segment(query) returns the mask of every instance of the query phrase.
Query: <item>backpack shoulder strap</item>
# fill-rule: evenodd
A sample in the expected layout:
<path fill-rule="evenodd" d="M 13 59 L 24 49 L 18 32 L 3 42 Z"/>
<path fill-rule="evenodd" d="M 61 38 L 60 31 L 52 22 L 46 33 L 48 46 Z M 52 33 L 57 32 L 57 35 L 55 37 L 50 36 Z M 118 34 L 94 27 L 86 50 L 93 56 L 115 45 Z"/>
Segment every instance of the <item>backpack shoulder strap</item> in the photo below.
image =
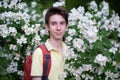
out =
<path fill-rule="evenodd" d="M 42 44 L 39 46 L 42 50 L 43 54 L 43 76 L 41 77 L 46 77 L 47 78 L 49 74 L 51 66 L 51 58 L 50 51 L 48 51 L 48 50 L 45 45 L 46 44 Z"/>

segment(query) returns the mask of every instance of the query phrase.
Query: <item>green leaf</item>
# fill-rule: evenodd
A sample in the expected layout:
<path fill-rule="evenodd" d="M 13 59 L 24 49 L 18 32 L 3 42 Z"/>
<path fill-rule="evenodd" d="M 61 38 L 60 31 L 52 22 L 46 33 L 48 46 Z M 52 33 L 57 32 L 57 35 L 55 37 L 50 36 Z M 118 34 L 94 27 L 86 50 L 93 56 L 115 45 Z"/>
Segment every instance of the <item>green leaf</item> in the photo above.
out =
<path fill-rule="evenodd" d="M 102 44 L 102 41 L 99 40 L 97 41 L 93 44 L 93 48 L 96 50 L 104 50 L 104 48 Z"/>
<path fill-rule="evenodd" d="M 20 26 L 24 26 L 25 24 L 25 22 L 22 18 L 20 21 Z"/>
<path fill-rule="evenodd" d="M 108 38 L 114 40 L 118 40 L 118 32 L 115 30 L 116 31 L 112 31 L 110 35 L 109 34 Z"/>
<path fill-rule="evenodd" d="M 120 63 L 120 53 L 116 53 L 114 56 L 114 60 Z"/>
<path fill-rule="evenodd" d="M 86 3 L 89 3 L 91 1 L 89 0 L 84 1 L 82 0 L 65 0 L 65 6 L 68 11 L 69 11 L 73 8 L 78 8 L 76 7 L 82 6 L 86 7 Z"/>
<path fill-rule="evenodd" d="M 104 37 L 106 37 L 108 33 L 105 29 L 101 29 L 103 30 L 99 31 L 98 35 L 103 38 Z"/>
<path fill-rule="evenodd" d="M 111 65 L 113 64 L 109 63 L 106 63 L 106 65 L 103 70 L 103 72 L 110 71 L 115 72 L 115 67 Z"/>
<path fill-rule="evenodd" d="M 107 38 L 103 38 L 102 43 L 105 49 L 106 47 L 107 49 L 112 47 L 112 45 L 110 41 L 111 40 Z"/>
<path fill-rule="evenodd" d="M 4 24 L 4 20 L 0 20 L 0 24 Z"/>
<path fill-rule="evenodd" d="M 45 9 L 48 8 L 52 7 L 52 5 L 55 1 L 56 3 L 56 0 L 40 0 L 40 2 Z M 59 0 L 57 0 L 57 1 L 58 1 Z"/>

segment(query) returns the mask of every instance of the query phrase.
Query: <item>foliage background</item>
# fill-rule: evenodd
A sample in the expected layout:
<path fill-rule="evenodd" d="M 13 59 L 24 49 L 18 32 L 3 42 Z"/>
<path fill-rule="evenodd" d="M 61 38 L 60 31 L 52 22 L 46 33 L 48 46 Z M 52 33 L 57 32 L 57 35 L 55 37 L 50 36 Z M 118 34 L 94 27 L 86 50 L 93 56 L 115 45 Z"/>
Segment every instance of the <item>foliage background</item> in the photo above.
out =
<path fill-rule="evenodd" d="M 96 2 L 98 6 L 98 8 L 97 13 L 92 7 L 91 9 L 89 3 L 91 3 L 91 0 L 65 0 L 64 3 L 66 4 L 59 4 L 63 2 L 63 0 L 59 0 L 60 3 L 57 5 L 63 5 L 68 11 L 70 15 L 69 16 L 69 28 L 65 36 L 65 41 L 68 46 L 69 46 L 70 50 L 69 55 L 65 55 L 67 59 L 66 64 L 70 64 L 66 67 L 65 74 L 60 77 L 60 80 L 64 79 L 69 80 L 89 80 L 87 79 L 96 80 L 119 80 L 120 78 L 120 45 L 120 20 L 118 15 L 117 14 L 120 10 L 119 6 L 119 1 L 115 0 L 113 0 L 107 2 L 111 5 L 106 10 L 110 14 L 106 15 L 103 13 L 100 15 L 95 16 L 99 11 L 102 12 L 102 8 L 104 7 L 101 2 L 103 0 L 97 0 Z M 23 78 L 23 66 L 25 57 L 29 55 L 34 49 L 37 45 L 45 41 L 48 36 L 44 28 L 44 18 L 45 10 L 53 5 L 57 0 L 5 0 L 1 0 L 0 3 L 0 72 L 0 80 L 22 80 Z M 115 10 L 117 12 L 115 12 L 111 10 Z M 88 35 L 91 33 L 92 36 Z M 105 27 L 108 26 L 110 27 Z M 88 31 L 91 30 L 90 32 Z M 100 54 L 99 56 L 97 55 Z"/>

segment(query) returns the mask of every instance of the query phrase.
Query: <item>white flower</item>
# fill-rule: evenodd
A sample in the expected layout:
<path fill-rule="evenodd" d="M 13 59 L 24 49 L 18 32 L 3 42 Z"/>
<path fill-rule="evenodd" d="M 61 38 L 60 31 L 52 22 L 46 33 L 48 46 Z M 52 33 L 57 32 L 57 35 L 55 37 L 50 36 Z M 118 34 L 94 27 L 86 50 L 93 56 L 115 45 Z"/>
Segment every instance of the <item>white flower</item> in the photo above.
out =
<path fill-rule="evenodd" d="M 16 6 L 16 5 L 18 1 L 19 0 L 11 0 L 10 5 L 12 6 L 10 7 Z"/>
<path fill-rule="evenodd" d="M 21 54 L 15 54 L 14 60 L 15 60 L 19 61 L 21 56 L 19 55 Z"/>
<path fill-rule="evenodd" d="M 95 17 L 101 18 L 102 14 L 102 12 L 101 11 L 97 11 L 95 15 Z"/>
<path fill-rule="evenodd" d="M 17 46 L 12 44 L 11 43 L 9 47 L 10 49 L 11 50 L 17 51 Z"/>
<path fill-rule="evenodd" d="M 37 3 L 34 1 L 32 2 L 31 3 L 32 8 L 36 7 Z"/>
<path fill-rule="evenodd" d="M 43 13 L 42 14 L 45 19 L 46 12 L 47 14 L 48 9 L 43 10 Z"/>
<path fill-rule="evenodd" d="M 41 32 L 41 36 L 43 36 L 47 34 L 47 33 L 46 29 L 43 29 L 39 32 Z"/>
<path fill-rule="evenodd" d="M 75 53 L 73 49 L 74 48 L 70 48 L 70 50 L 69 48 L 67 54 L 64 54 L 66 59 L 70 60 L 72 58 L 76 60 L 78 55 L 76 54 Z"/>
<path fill-rule="evenodd" d="M 65 2 L 61 0 L 61 1 L 53 3 L 53 7 L 64 6 L 65 4 Z"/>
<path fill-rule="evenodd" d="M 9 66 L 8 66 L 6 70 L 7 70 L 8 73 L 12 73 L 17 72 L 18 63 L 13 61 L 12 61 Z"/>
<path fill-rule="evenodd" d="M 82 13 L 79 12 L 84 12 L 84 8 L 83 7 L 79 7 L 78 10 L 74 8 L 72 10 L 71 8 L 71 13 L 69 13 L 69 20 L 74 20 L 81 19 Z"/>
<path fill-rule="evenodd" d="M 89 12 L 86 12 L 85 15 L 87 17 L 90 19 L 94 16 Z"/>
<path fill-rule="evenodd" d="M 85 10 L 84 7 L 80 6 L 77 8 L 77 9 L 80 15 L 81 13 L 81 15 L 84 14 Z"/>
<path fill-rule="evenodd" d="M 108 16 L 109 14 L 109 7 L 107 2 L 103 1 L 102 3 L 103 7 L 102 10 L 101 10 L 104 16 Z"/>
<path fill-rule="evenodd" d="M 119 43 L 115 43 L 114 45 L 117 49 L 118 48 L 120 47 L 120 42 Z"/>
<path fill-rule="evenodd" d="M 118 68 L 120 68 L 120 63 L 117 63 L 116 66 Z"/>
<path fill-rule="evenodd" d="M 95 1 L 91 1 L 90 4 L 90 8 L 96 12 L 97 10 L 97 5 Z"/>
<path fill-rule="evenodd" d="M 100 25 L 101 29 L 105 28 L 107 31 L 110 30 L 115 31 L 113 30 L 117 29 L 119 33 L 119 31 L 120 20 L 118 16 L 118 15 L 113 14 L 111 18 L 109 19 L 108 20 L 106 16 L 103 16 L 103 17 L 100 22 L 102 23 L 100 24 L 104 23 L 101 27 Z"/>
<path fill-rule="evenodd" d="M 88 71 L 92 69 L 92 65 L 90 64 L 82 64 L 83 69 L 84 71 Z"/>
<path fill-rule="evenodd" d="M 112 65 L 115 66 L 117 65 L 117 62 L 116 61 L 112 61 Z"/>
<path fill-rule="evenodd" d="M 83 51 L 85 51 L 84 42 L 82 39 L 77 39 L 77 38 L 73 40 L 73 47 L 77 49 L 79 51 L 85 52 Z"/>
<path fill-rule="evenodd" d="M 100 66 L 99 68 L 98 66 L 95 72 L 99 75 L 101 75 L 103 72 L 103 68 L 104 70 L 103 66 Z"/>
<path fill-rule="evenodd" d="M 18 71 L 17 74 L 21 76 L 24 76 L 24 72 L 22 71 Z"/>
<path fill-rule="evenodd" d="M 70 43 L 73 38 L 71 36 L 67 36 L 69 37 L 66 37 L 65 41 L 67 44 L 71 44 Z"/>
<path fill-rule="evenodd" d="M 119 73 L 114 73 L 110 71 L 106 71 L 105 73 L 106 77 L 107 75 L 106 80 L 108 80 L 108 78 L 112 78 L 110 79 L 115 80 L 115 78 L 118 78 L 120 76 Z"/>
<path fill-rule="evenodd" d="M 120 27 L 116 29 L 118 30 L 117 31 L 120 33 Z"/>
<path fill-rule="evenodd" d="M 28 8 L 27 7 L 27 4 L 25 3 L 18 3 L 17 6 L 18 9 L 23 10 L 26 12 L 29 12 L 25 10 Z"/>
<path fill-rule="evenodd" d="M 1 34 L 3 38 L 7 38 L 5 37 L 9 36 L 9 31 L 6 25 L 2 25 L 4 26 L 2 29 Z"/>
<path fill-rule="evenodd" d="M 39 35 L 38 35 L 34 37 L 35 40 L 40 41 L 41 39 Z"/>
<path fill-rule="evenodd" d="M 37 45 L 41 43 L 40 42 L 41 39 L 39 35 L 36 35 L 32 40 L 32 44 L 36 43 L 35 44 Z"/>
<path fill-rule="evenodd" d="M 12 54 L 7 54 L 5 53 L 1 55 L 3 57 L 7 59 L 12 59 Z"/>
<path fill-rule="evenodd" d="M 23 19 L 24 20 L 26 24 L 28 24 L 30 19 L 30 15 L 29 15 L 26 13 L 25 12 L 23 13 L 20 11 L 17 13 L 9 11 L 10 12 L 4 12 L 0 14 L 0 19 L 3 20 L 7 19 L 5 20 L 9 19 L 8 20 L 10 19 L 16 22 L 17 21 L 21 19 Z"/>
<path fill-rule="evenodd" d="M 118 33 L 118 37 L 120 37 L 120 33 Z"/>
<path fill-rule="evenodd" d="M 111 30 L 117 29 L 119 33 L 120 23 L 120 17 L 118 16 L 119 15 L 114 13 L 110 19 L 111 23 L 111 28 L 113 26 L 114 29 Z"/>
<path fill-rule="evenodd" d="M 9 27 L 9 35 L 11 32 L 11 36 L 16 36 L 17 32 L 16 28 L 14 27 Z"/>
<path fill-rule="evenodd" d="M 96 42 L 96 41 L 98 38 L 97 33 L 98 31 L 96 27 L 94 26 L 92 27 L 87 27 L 90 28 L 86 30 L 82 33 L 85 35 L 83 35 L 89 42 L 90 43 Z"/>
<path fill-rule="evenodd" d="M 59 80 L 65 80 L 65 79 L 67 76 L 67 72 L 65 72 L 59 76 Z"/>
<path fill-rule="evenodd" d="M 70 21 L 70 19 L 68 25 L 71 26 L 76 25 L 77 22 L 73 20 Z"/>
<path fill-rule="evenodd" d="M 9 1 L 5 0 L 3 2 L 3 7 L 6 8 L 8 7 L 8 2 Z"/>
<path fill-rule="evenodd" d="M 0 7 L 2 7 L 2 2 L 0 2 Z"/>
<path fill-rule="evenodd" d="M 41 24 L 35 24 L 35 28 L 38 32 L 40 27 L 41 25 Z"/>
<path fill-rule="evenodd" d="M 83 70 L 81 69 L 83 68 L 74 69 L 76 68 L 71 67 L 68 69 L 71 73 L 72 74 L 75 76 L 75 80 L 80 80 L 81 79 L 80 76 Z"/>
<path fill-rule="evenodd" d="M 113 48 L 109 49 L 109 52 L 112 52 L 114 55 L 118 49 L 115 47 L 111 47 Z"/>
<path fill-rule="evenodd" d="M 68 29 L 68 33 L 70 36 L 74 36 L 76 33 L 75 29 Z"/>
<path fill-rule="evenodd" d="M 33 21 L 36 21 L 37 18 L 41 16 L 39 14 L 35 14 L 35 12 L 32 17 L 31 17 Z"/>
<path fill-rule="evenodd" d="M 106 66 L 106 61 L 107 63 L 108 59 L 107 57 L 102 55 L 103 54 L 98 54 L 95 58 L 94 62 L 100 64 L 102 66 Z"/>
<path fill-rule="evenodd" d="M 35 33 L 33 32 L 35 32 L 33 28 L 32 27 L 28 27 L 28 25 L 24 25 L 22 28 L 27 36 L 28 35 Z"/>
<path fill-rule="evenodd" d="M 26 24 L 21 28 L 24 30 L 28 30 L 28 25 Z"/>
<path fill-rule="evenodd" d="M 25 43 L 27 43 L 27 38 L 23 37 L 25 36 L 23 34 L 20 39 L 17 39 L 17 43 L 21 45 Z"/>
<path fill-rule="evenodd" d="M 94 78 L 88 74 L 82 74 L 82 77 L 86 79 L 84 80 L 94 80 Z"/>

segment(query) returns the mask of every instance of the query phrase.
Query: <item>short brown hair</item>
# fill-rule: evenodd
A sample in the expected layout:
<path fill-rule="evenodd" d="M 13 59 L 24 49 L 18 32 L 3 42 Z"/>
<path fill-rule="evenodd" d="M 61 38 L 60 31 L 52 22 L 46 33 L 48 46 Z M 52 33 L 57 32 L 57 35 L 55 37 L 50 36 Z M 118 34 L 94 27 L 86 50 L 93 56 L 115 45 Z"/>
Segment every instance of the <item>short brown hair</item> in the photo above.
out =
<path fill-rule="evenodd" d="M 53 7 L 51 8 L 47 11 L 47 12 L 45 16 L 45 24 L 49 24 L 49 20 L 52 15 L 58 14 L 62 16 L 64 18 L 66 22 L 67 25 L 68 23 L 68 14 L 66 10 L 62 7 Z"/>

